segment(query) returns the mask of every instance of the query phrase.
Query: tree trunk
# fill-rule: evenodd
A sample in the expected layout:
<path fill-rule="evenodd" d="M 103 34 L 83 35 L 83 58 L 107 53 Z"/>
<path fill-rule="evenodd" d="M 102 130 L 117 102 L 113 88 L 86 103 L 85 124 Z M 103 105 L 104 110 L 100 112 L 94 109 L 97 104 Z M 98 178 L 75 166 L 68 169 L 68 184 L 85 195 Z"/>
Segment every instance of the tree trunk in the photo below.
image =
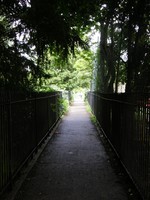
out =
<path fill-rule="evenodd" d="M 107 38 L 108 24 L 104 24 L 103 20 L 101 23 L 100 32 L 101 36 L 100 47 L 100 65 L 98 70 L 98 74 L 99 84 L 100 84 L 99 86 L 99 90 L 102 92 L 106 92 L 107 84 L 105 72 L 106 70 L 105 71 L 106 65 L 107 49 Z"/>

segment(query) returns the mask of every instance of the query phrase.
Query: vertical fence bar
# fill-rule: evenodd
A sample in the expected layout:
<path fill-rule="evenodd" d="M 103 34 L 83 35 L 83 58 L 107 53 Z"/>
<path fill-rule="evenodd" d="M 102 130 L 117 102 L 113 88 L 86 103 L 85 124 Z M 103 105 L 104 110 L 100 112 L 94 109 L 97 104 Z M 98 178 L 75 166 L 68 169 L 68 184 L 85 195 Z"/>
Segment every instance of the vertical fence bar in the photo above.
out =
<path fill-rule="evenodd" d="M 1 91 L 0 94 L 0 195 L 4 189 L 10 184 L 10 180 L 9 182 L 11 176 L 10 169 L 11 160 L 10 155 L 10 150 L 9 145 L 11 145 L 11 140 L 9 140 L 10 130 L 9 128 L 11 116 L 10 118 L 10 107 L 9 93 L 4 93 L 4 91 Z"/>
<path fill-rule="evenodd" d="M 9 129 L 8 134 L 9 132 L 7 140 L 10 142 L 8 142 L 9 154 L 9 171 L 8 169 L 9 173 L 10 185 L 11 190 L 12 188 L 12 116 L 11 101 L 11 95 L 9 91 L 9 122 L 8 126 L 9 124 L 8 129 Z"/>

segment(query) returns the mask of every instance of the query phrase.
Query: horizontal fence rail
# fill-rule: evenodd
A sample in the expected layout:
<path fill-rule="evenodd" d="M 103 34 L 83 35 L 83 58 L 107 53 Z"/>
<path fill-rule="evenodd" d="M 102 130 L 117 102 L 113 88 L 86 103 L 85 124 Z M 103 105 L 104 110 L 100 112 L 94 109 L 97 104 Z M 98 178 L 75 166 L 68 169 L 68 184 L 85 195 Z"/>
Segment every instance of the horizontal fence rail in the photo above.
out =
<path fill-rule="evenodd" d="M 61 92 L 41 93 L 34 93 L 30 94 L 11 92 L 0 92 L 0 195 L 12 182 L 12 181 L 26 161 L 29 159 L 38 148 L 38 147 L 49 133 L 59 119 L 59 107 L 59 100 L 61 97 Z"/>
<path fill-rule="evenodd" d="M 90 105 L 92 110 L 105 134 L 109 141 L 111 143 L 125 168 L 134 182 L 144 200 L 150 200 L 150 94 L 102 94 L 94 92 L 88 92 L 88 101 Z"/>

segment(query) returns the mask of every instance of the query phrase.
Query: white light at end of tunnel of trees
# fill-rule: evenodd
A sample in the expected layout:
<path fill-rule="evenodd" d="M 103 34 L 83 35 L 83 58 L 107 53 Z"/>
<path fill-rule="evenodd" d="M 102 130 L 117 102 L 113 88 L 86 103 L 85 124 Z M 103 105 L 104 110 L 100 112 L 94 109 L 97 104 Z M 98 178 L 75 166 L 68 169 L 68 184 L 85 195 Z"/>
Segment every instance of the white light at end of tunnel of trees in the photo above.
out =
<path fill-rule="evenodd" d="M 91 50 L 95 52 L 100 41 L 100 35 L 99 31 L 98 31 L 94 29 L 88 34 L 88 35 L 90 42 L 89 40 L 89 45 L 91 48 Z"/>

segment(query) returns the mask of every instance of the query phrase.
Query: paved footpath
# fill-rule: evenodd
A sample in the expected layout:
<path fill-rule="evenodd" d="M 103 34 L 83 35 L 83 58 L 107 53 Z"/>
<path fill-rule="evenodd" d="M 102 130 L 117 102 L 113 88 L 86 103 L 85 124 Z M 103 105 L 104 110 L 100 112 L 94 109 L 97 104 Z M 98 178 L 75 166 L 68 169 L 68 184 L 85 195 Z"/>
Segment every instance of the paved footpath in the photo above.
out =
<path fill-rule="evenodd" d="M 97 131 L 94 125 L 91 123 L 89 114 L 87 112 L 83 103 L 74 103 L 69 112 L 63 119 L 54 136 L 49 142 L 34 166 L 26 178 L 21 188 L 17 194 L 14 200 L 128 200 L 127 195 L 122 186 L 118 178 L 115 174 L 108 161 L 108 157 L 100 140 L 97 135 Z"/>

